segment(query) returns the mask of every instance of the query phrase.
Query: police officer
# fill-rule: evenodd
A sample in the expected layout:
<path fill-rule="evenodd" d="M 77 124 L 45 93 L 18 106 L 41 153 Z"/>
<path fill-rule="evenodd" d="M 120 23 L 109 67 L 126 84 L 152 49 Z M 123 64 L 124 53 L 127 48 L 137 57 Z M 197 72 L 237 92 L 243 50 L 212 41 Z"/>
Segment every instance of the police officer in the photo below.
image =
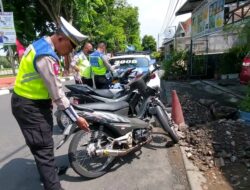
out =
<path fill-rule="evenodd" d="M 98 44 L 97 49 L 96 51 L 89 55 L 91 56 L 89 57 L 91 66 L 92 72 L 94 75 L 94 79 L 96 87 L 96 88 L 101 89 L 108 88 L 109 82 L 109 81 L 106 77 L 106 75 L 107 71 L 111 71 L 115 76 L 116 74 L 116 73 L 114 69 L 110 64 L 107 56 L 104 54 L 106 50 L 106 44 L 102 42 Z"/>
<path fill-rule="evenodd" d="M 71 65 L 74 69 L 76 72 L 75 77 L 75 81 L 77 84 L 81 83 L 86 84 L 90 86 L 92 86 L 91 71 L 91 67 L 88 58 L 89 54 L 92 53 L 93 47 L 91 43 L 87 42 L 84 45 L 82 50 L 74 56 L 72 60 Z"/>
<path fill-rule="evenodd" d="M 55 163 L 53 147 L 54 147 L 52 135 L 53 120 L 52 115 L 52 101 L 72 119 L 81 129 L 88 130 L 88 122 L 83 118 L 78 116 L 74 109 L 70 106 L 70 102 L 66 97 L 62 89 L 62 85 L 57 76 L 59 69 L 59 59 L 57 55 L 58 54 L 62 56 L 67 55 L 87 37 L 78 31 L 63 18 L 61 16 L 61 26 L 56 33 L 49 37 L 44 37 L 31 44 L 25 51 L 20 64 L 18 75 L 17 75 L 11 102 L 12 112 L 16 119 L 19 125 L 26 142 L 32 153 L 36 162 L 37 168 L 41 177 L 45 190 L 62 190 L 55 167 Z"/>

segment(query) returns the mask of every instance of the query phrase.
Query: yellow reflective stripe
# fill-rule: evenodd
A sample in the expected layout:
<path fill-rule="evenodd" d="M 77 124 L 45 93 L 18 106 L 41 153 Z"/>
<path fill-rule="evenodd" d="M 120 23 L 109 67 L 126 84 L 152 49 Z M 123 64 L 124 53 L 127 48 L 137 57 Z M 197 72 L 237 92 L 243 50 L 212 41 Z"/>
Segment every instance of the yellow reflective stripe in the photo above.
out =
<path fill-rule="evenodd" d="M 36 79 L 40 79 L 41 77 L 39 75 L 31 77 L 21 80 L 21 84 L 23 84 L 23 83 L 31 81 Z"/>
<path fill-rule="evenodd" d="M 22 78 L 30 77 L 40 75 L 36 72 L 31 72 L 33 73 L 28 73 L 23 75 Z"/>

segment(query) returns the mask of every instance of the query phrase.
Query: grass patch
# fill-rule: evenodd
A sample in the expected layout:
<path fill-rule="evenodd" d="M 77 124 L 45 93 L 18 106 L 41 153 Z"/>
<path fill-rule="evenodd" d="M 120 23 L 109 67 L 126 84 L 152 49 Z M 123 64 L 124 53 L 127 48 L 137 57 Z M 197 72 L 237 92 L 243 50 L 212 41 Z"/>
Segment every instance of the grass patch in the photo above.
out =
<path fill-rule="evenodd" d="M 12 77 L 16 77 L 12 74 L 9 74 L 5 75 L 0 75 L 0 78 Z"/>

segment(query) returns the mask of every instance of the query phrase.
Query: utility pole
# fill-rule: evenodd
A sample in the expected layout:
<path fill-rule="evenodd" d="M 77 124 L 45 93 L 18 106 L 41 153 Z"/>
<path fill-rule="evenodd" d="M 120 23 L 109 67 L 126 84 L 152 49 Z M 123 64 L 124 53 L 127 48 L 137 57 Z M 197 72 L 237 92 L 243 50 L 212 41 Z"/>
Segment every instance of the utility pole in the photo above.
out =
<path fill-rule="evenodd" d="M 157 46 L 157 52 L 159 49 L 159 38 L 160 34 L 158 33 Z"/>
<path fill-rule="evenodd" d="M 176 32 L 177 28 L 176 30 L 176 26 L 174 26 L 175 30 L 174 39 L 174 45 L 175 49 L 174 47 L 175 51 L 177 50 L 177 45 Z"/>
<path fill-rule="evenodd" d="M 169 26 L 166 28 L 174 28 L 174 37 L 173 35 L 174 41 L 174 50 L 177 50 L 177 38 L 176 33 L 177 27 L 175 26 Z M 170 31 L 169 30 L 169 32 L 170 32 Z"/>

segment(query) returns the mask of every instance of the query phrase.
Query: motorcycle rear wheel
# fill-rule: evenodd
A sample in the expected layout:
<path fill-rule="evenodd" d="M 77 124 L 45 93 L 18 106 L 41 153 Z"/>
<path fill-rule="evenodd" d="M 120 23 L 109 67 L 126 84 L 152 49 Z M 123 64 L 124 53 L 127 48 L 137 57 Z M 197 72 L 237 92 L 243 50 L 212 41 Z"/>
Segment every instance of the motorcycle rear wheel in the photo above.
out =
<path fill-rule="evenodd" d="M 70 164 L 74 171 L 81 176 L 88 178 L 96 178 L 101 176 L 108 172 L 108 171 L 112 165 L 112 164 L 115 159 L 115 157 L 102 157 L 92 156 L 88 155 L 87 150 L 87 146 L 90 142 L 90 133 L 87 133 L 81 130 L 76 133 L 71 142 L 69 148 L 68 155 Z M 102 140 L 101 144 L 102 144 L 104 148 L 108 146 L 110 142 L 107 141 L 107 137 L 111 137 L 111 135 L 109 135 L 105 132 L 102 132 Z M 91 133 L 96 133 L 99 131 L 95 130 L 92 130 Z"/>

